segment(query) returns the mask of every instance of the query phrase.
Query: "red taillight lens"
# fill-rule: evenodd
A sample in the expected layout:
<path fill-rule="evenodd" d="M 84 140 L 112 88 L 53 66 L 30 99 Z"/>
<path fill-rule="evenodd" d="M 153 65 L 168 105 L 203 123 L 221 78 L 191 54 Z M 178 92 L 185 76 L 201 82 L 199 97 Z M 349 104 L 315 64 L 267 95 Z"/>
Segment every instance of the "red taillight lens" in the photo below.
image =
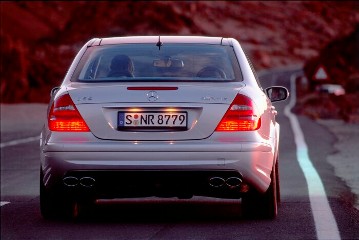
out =
<path fill-rule="evenodd" d="M 251 99 L 244 95 L 238 94 L 230 106 L 222 119 L 218 125 L 215 131 L 251 131 L 259 129 L 261 124 L 261 120 L 258 114 L 254 103 Z"/>
<path fill-rule="evenodd" d="M 52 131 L 75 132 L 86 132 L 90 131 L 87 125 L 80 114 L 73 102 L 69 94 L 65 94 L 54 100 L 54 102 L 49 113 L 48 120 L 49 129 Z"/>

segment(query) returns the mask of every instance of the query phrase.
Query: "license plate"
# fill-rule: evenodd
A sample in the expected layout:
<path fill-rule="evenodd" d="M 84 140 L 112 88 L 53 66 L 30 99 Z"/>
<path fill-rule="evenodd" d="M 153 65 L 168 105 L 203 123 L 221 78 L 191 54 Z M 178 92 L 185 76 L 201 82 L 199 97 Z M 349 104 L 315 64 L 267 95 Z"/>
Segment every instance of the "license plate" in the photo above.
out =
<path fill-rule="evenodd" d="M 118 128 L 123 130 L 124 129 L 131 129 L 135 128 L 142 129 L 182 129 L 182 130 L 187 128 L 187 112 L 118 112 Z"/>

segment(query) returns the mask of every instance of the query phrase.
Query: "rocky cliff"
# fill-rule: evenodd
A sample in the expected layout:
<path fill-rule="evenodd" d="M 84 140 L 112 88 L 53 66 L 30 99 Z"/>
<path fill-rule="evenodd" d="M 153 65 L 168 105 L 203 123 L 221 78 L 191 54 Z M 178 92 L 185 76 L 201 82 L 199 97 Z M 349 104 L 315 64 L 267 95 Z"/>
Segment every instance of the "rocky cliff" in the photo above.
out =
<path fill-rule="evenodd" d="M 296 64 L 304 64 L 305 61 L 319 56 L 319 51 L 335 39 L 346 36 L 352 32 L 359 21 L 359 3 L 355 1 L 194 1 L 173 2 L 169 1 L 113 2 L 101 1 L 11 1 L 0 2 L 1 20 L 1 66 L 0 70 L 1 86 L 1 102 L 48 102 L 50 89 L 60 83 L 75 54 L 87 40 L 94 37 L 140 35 L 200 35 L 233 37 L 238 39 L 253 60 L 256 70 Z"/>
<path fill-rule="evenodd" d="M 304 71 L 308 81 L 308 89 L 303 91 L 302 86 L 299 85 L 299 98 L 295 109 L 297 113 L 304 114 L 314 118 L 335 118 L 342 119 L 348 122 L 355 123 L 359 123 L 359 23 L 353 32 L 345 36 L 335 39 L 320 50 L 318 56 L 312 58 L 306 61 L 304 67 Z M 345 90 L 346 94 L 337 96 L 333 94 L 322 93 L 315 90 L 317 86 L 327 83 L 341 85 Z M 319 80 L 313 79 L 319 66 L 323 68 L 328 78 Z"/>

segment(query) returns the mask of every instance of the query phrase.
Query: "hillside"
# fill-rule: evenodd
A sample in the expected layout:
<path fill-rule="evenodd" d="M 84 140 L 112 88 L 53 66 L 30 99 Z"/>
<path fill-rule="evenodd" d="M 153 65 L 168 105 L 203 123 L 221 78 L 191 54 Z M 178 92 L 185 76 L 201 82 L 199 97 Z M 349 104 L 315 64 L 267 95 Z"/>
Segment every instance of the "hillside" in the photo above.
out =
<path fill-rule="evenodd" d="M 342 119 L 351 123 L 359 123 L 359 23 L 353 32 L 343 37 L 334 40 L 319 51 L 319 55 L 308 60 L 304 66 L 304 71 L 308 80 L 309 85 L 307 91 L 299 91 L 300 96 L 296 106 L 296 112 L 307 115 L 313 118 L 333 118 Z M 334 94 L 319 94 L 314 90 L 316 85 L 324 84 L 331 83 L 338 84 L 344 87 L 346 95 L 335 96 Z M 322 66 L 325 70 L 328 76 L 328 80 L 314 81 L 311 79 L 318 68 L 318 66 Z"/>
<path fill-rule="evenodd" d="M 0 70 L 1 86 L 1 102 L 48 102 L 51 87 L 59 85 L 77 51 L 89 39 L 95 37 L 137 35 L 200 35 L 233 37 L 239 40 L 252 59 L 257 70 L 296 64 L 304 64 L 305 61 L 319 56 L 319 52 L 332 41 L 350 34 L 359 22 L 359 2 L 353 1 L 234 1 L 185 1 L 181 2 L 161 1 L 142 2 L 62 1 L 16 1 L 0 3 L 1 19 L 1 66 Z"/>

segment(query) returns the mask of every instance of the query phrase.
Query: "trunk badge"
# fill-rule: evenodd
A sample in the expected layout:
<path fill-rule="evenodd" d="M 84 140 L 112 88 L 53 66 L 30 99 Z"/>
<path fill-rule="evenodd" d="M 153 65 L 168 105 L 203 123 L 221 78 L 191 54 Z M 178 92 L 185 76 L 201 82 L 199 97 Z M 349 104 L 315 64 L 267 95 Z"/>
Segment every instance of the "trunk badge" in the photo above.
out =
<path fill-rule="evenodd" d="M 157 101 L 159 98 L 158 93 L 155 91 L 149 91 L 147 94 L 147 99 L 151 102 Z"/>

